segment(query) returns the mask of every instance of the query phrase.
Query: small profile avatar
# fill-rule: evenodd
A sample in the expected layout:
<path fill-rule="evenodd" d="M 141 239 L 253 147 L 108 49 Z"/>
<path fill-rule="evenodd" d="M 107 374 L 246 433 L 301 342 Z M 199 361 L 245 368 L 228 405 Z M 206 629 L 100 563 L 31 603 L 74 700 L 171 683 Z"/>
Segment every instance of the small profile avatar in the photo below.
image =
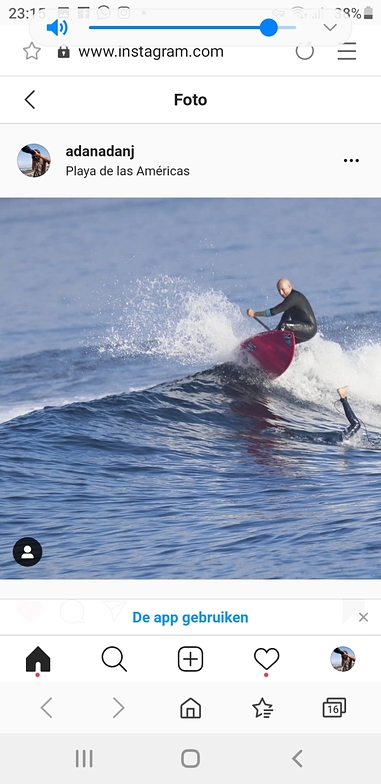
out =
<path fill-rule="evenodd" d="M 341 646 L 334 649 L 331 655 L 331 664 L 334 669 L 339 672 L 344 672 L 348 671 L 353 668 L 356 658 L 353 650 L 345 646 Z"/>
<path fill-rule="evenodd" d="M 50 155 L 46 148 L 41 145 L 35 144 L 23 146 L 18 155 L 17 163 L 20 170 L 23 174 L 29 177 L 39 177 L 44 175 L 49 169 L 51 161 Z"/>
<path fill-rule="evenodd" d="M 22 560 L 27 559 L 34 559 L 34 555 L 33 555 L 31 546 L 29 545 L 25 545 L 24 547 L 24 551 L 21 557 Z"/>

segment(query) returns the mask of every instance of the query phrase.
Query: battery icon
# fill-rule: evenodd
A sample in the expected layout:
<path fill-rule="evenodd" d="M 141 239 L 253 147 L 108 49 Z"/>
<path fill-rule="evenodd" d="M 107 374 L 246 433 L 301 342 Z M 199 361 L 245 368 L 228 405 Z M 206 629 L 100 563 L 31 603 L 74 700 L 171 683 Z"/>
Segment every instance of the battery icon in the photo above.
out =
<path fill-rule="evenodd" d="M 370 6 L 366 6 L 364 10 L 364 19 L 373 19 L 373 10 Z"/>

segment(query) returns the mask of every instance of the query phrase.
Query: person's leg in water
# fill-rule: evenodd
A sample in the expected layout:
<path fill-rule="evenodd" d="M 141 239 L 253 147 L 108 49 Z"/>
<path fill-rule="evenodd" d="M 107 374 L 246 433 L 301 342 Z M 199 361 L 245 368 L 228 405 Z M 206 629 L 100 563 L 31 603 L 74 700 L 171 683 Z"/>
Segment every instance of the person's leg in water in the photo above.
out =
<path fill-rule="evenodd" d="M 354 413 L 347 399 L 348 385 L 337 389 L 338 394 L 344 410 L 345 415 L 350 424 L 348 428 L 345 429 L 342 435 L 343 440 L 347 440 L 352 436 L 359 430 L 361 426 L 360 422 Z"/>
<path fill-rule="evenodd" d="M 315 443 L 323 443 L 329 445 L 338 445 L 350 439 L 361 427 L 361 423 L 354 413 L 348 402 L 347 397 L 348 386 L 338 388 L 338 394 L 344 410 L 345 415 L 349 423 L 349 427 L 341 431 L 310 432 L 295 430 L 288 430 L 286 427 L 285 431 L 289 436 Z"/>

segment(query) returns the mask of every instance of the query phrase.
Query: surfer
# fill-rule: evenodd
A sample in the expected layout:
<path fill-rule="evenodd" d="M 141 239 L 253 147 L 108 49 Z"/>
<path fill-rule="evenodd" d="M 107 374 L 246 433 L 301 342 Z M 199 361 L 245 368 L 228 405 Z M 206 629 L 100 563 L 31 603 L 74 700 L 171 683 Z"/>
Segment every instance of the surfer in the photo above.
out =
<path fill-rule="evenodd" d="M 277 288 L 284 301 L 272 308 L 261 311 L 255 311 L 252 309 L 247 309 L 247 314 L 249 317 L 264 316 L 268 317 L 283 313 L 281 320 L 275 329 L 294 332 L 296 343 L 306 342 L 315 336 L 317 331 L 317 325 L 315 315 L 309 302 L 305 296 L 300 292 L 294 289 L 288 279 L 282 278 L 277 282 Z"/>

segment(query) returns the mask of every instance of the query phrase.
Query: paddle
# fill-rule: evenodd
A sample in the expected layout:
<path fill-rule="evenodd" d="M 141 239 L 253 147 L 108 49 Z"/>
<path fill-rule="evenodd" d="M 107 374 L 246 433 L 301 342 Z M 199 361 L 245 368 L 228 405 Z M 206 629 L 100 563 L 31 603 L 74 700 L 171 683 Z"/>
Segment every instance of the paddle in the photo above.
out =
<path fill-rule="evenodd" d="M 252 317 L 262 326 L 268 331 L 271 331 L 271 328 L 269 327 L 257 317 L 256 316 Z"/>

